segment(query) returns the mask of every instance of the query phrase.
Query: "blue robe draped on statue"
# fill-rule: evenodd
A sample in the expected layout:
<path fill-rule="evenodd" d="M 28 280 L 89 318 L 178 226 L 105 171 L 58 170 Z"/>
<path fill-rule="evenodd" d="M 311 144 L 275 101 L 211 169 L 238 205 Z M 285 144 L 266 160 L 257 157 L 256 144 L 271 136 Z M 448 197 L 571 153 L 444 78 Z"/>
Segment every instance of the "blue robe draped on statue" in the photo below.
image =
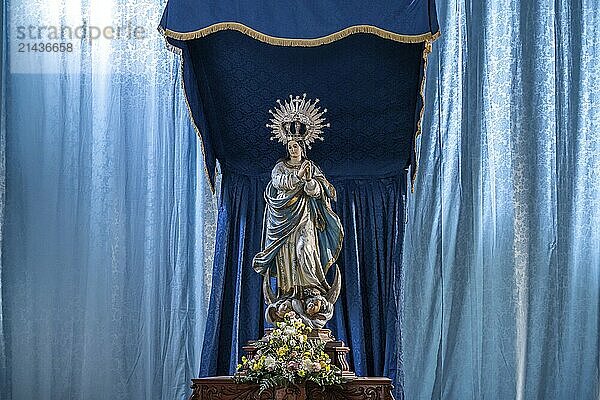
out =
<path fill-rule="evenodd" d="M 335 199 L 335 189 L 327 180 L 319 169 L 313 163 L 314 173 L 315 195 L 309 193 L 296 174 L 297 169 L 286 165 L 286 161 L 278 161 L 272 173 L 271 180 L 268 184 L 264 195 L 267 205 L 263 226 L 262 251 L 253 258 L 253 267 L 259 274 L 266 275 L 270 270 L 270 275 L 287 278 L 282 281 L 277 281 L 277 287 L 285 294 L 295 287 L 313 286 L 318 287 L 327 287 L 324 276 L 337 258 L 341 249 L 343 240 L 343 229 L 338 217 L 331 209 L 331 199 Z M 277 268 L 287 268 L 277 264 L 276 258 L 289 239 L 308 225 L 313 226 L 311 214 L 316 217 L 316 229 L 309 227 L 308 232 L 316 231 L 315 240 L 318 248 L 307 248 L 306 255 L 300 255 L 299 267 L 286 266 L 296 271 L 287 270 L 280 273 Z M 292 239 L 293 247 L 296 247 L 297 239 Z"/>
<path fill-rule="evenodd" d="M 425 41 L 435 38 L 437 25 L 433 0 L 386 2 L 346 2 L 335 9 L 332 2 L 311 2 L 310 6 L 294 4 L 292 12 L 275 1 L 269 13 L 262 13 L 252 2 L 242 8 L 227 1 L 211 7 L 188 0 L 170 0 L 160 26 L 168 41 L 182 56 L 186 95 L 194 123 L 202 140 L 207 174 L 213 183 L 217 159 L 222 173 L 219 195 L 219 210 L 212 288 L 200 370 L 200 376 L 233 374 L 241 356 L 241 346 L 262 336 L 264 325 L 264 307 L 262 295 L 262 276 L 253 270 L 252 260 L 261 250 L 262 223 L 265 206 L 263 194 L 277 160 L 287 155 L 284 146 L 269 139 L 268 112 L 277 99 L 306 93 L 308 98 L 319 98 L 322 106 L 327 108 L 331 128 L 325 131 L 325 141 L 314 144 L 308 155 L 337 190 L 337 200 L 332 206 L 344 229 L 344 242 L 338 261 L 342 275 L 342 292 L 328 327 L 351 348 L 351 365 L 359 376 L 387 376 L 393 379 L 399 399 L 403 397 L 401 313 L 402 284 L 401 251 L 405 217 L 405 198 L 410 187 L 409 168 L 416 169 L 414 146 L 422 103 L 420 91 L 423 80 Z"/>

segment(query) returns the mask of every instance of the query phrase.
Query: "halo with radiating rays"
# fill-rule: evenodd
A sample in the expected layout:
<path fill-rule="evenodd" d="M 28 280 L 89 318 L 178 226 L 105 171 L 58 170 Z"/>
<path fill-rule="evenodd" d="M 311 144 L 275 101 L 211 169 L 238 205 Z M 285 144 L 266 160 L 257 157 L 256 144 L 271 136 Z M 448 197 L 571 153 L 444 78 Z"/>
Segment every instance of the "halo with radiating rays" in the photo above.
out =
<path fill-rule="evenodd" d="M 303 141 L 309 149 L 317 139 L 323 141 L 323 128 L 330 127 L 330 123 L 325 123 L 326 119 L 322 116 L 327 112 L 326 108 L 322 110 L 318 105 L 320 99 L 311 100 L 306 98 L 306 92 L 301 97 L 289 95 L 289 99 L 283 102 L 279 99 L 277 100 L 278 106 L 273 110 L 268 110 L 271 115 L 270 123 L 265 126 L 272 129 L 272 140 L 277 139 L 279 143 L 287 144 L 290 140 Z"/>

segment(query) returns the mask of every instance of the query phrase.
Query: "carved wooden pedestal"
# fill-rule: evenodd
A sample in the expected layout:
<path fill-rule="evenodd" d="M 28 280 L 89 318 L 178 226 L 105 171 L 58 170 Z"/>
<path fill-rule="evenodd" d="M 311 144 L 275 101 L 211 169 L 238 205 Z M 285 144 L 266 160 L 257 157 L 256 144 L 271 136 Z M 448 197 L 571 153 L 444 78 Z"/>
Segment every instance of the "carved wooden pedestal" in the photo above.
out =
<path fill-rule="evenodd" d="M 193 379 L 191 400 L 321 400 L 393 400 L 391 379 L 385 378 L 355 378 L 339 387 L 331 387 L 323 388 L 309 384 L 305 386 L 282 389 L 268 390 L 259 395 L 259 385 L 239 384 L 235 383 L 231 377 L 212 377 L 208 378 Z"/>
<path fill-rule="evenodd" d="M 336 340 L 328 329 L 313 329 L 309 335 L 309 339 L 318 339 L 325 343 L 324 351 L 329 357 L 334 365 L 339 367 L 342 377 L 349 381 L 339 386 L 323 388 L 310 383 L 303 385 L 287 388 L 273 389 L 265 391 L 259 395 L 259 385 L 245 384 L 236 384 L 232 377 L 216 377 L 193 379 L 191 400 L 343 400 L 393 400 L 392 392 L 393 388 L 390 378 L 357 378 L 347 362 L 347 355 L 350 350 L 342 341 Z M 242 348 L 248 358 L 253 358 L 257 351 L 256 341 L 252 341 Z"/>

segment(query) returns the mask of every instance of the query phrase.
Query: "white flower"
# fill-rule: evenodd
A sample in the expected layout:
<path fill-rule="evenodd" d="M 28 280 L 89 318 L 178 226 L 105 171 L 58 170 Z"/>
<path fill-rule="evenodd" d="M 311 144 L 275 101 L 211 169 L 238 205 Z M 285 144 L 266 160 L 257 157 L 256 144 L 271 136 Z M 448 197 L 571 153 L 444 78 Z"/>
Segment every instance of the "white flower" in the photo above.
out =
<path fill-rule="evenodd" d="M 302 369 L 306 370 L 310 370 L 313 364 L 311 360 L 307 358 L 304 358 L 302 362 Z"/>
<path fill-rule="evenodd" d="M 285 335 L 290 336 L 294 336 L 296 333 L 296 329 L 294 327 L 290 326 L 286 326 L 283 332 Z"/>
<path fill-rule="evenodd" d="M 276 362 L 275 358 L 274 358 L 271 356 L 267 356 L 264 361 L 264 364 L 267 369 L 267 370 L 271 371 L 270 370 L 274 369 Z"/>

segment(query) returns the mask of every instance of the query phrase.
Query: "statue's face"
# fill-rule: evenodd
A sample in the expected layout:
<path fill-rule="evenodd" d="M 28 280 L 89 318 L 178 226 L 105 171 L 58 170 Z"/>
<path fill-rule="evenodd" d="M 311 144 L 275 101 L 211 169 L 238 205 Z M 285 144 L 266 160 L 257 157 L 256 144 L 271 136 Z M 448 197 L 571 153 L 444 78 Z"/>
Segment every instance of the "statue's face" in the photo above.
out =
<path fill-rule="evenodd" d="M 293 140 L 292 140 L 287 143 L 287 148 L 289 153 L 292 158 L 300 158 L 302 154 L 302 149 L 299 143 Z"/>

